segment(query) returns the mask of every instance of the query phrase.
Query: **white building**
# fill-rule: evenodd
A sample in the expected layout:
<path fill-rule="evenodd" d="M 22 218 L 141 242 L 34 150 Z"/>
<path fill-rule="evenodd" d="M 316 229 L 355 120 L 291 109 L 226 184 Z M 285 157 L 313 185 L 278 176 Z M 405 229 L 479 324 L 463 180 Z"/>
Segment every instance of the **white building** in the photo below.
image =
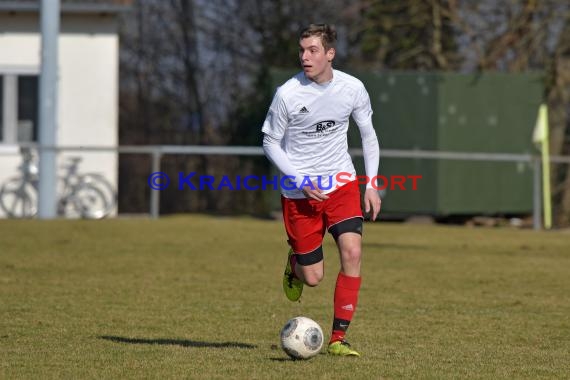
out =
<path fill-rule="evenodd" d="M 125 0 L 111 1 L 67 1 L 63 0 L 61 6 L 58 64 L 57 146 L 89 146 L 118 147 L 118 73 L 119 49 L 117 15 L 128 7 L 130 2 Z M 17 168 L 21 162 L 19 145 L 36 141 L 38 134 L 38 92 L 41 40 L 39 15 L 40 1 L 2 1 L 0 3 L 0 187 L 9 178 L 19 175 Z M 118 160 L 117 154 L 113 152 L 64 152 L 58 155 L 58 166 L 63 165 L 68 156 L 81 156 L 80 172 L 96 171 L 104 175 L 116 189 Z M 6 216 L 0 207 L 0 217 Z"/>

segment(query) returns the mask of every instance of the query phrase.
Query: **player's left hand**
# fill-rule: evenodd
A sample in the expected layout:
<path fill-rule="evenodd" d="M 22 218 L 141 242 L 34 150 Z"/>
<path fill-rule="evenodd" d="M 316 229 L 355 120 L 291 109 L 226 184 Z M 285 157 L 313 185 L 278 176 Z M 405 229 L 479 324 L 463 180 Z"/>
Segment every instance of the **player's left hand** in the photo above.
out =
<path fill-rule="evenodd" d="M 381 200 L 377 190 L 372 188 L 367 188 L 365 192 L 364 197 L 365 212 L 370 214 L 370 220 L 374 221 L 379 213 L 381 206 Z"/>

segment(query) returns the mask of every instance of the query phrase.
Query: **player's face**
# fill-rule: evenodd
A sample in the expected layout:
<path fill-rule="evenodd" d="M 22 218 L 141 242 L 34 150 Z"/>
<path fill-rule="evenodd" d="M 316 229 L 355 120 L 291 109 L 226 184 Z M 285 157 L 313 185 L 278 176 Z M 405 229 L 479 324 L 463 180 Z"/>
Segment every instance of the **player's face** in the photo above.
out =
<path fill-rule="evenodd" d="M 336 51 L 332 48 L 330 48 L 326 51 L 319 36 L 312 36 L 310 37 L 304 38 L 299 41 L 299 58 L 306 77 L 311 80 L 317 83 L 322 83 L 332 79 L 332 61 Z"/>

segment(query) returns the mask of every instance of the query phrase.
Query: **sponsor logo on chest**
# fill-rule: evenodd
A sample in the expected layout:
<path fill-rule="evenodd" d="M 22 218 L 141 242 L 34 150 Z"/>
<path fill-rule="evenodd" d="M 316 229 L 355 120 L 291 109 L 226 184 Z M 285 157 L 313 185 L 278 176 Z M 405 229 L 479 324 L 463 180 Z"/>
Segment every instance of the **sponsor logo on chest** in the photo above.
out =
<path fill-rule="evenodd" d="M 308 127 L 302 132 L 305 136 L 310 137 L 320 137 L 328 135 L 337 131 L 338 127 L 335 121 L 331 120 L 324 120 L 326 121 L 321 121 L 314 124 Z"/>

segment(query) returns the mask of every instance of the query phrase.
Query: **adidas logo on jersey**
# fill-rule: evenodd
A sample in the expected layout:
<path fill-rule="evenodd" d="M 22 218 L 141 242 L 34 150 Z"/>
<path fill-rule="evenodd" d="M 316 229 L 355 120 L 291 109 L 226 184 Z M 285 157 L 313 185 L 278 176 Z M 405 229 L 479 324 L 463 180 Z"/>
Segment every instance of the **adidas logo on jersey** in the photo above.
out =
<path fill-rule="evenodd" d="M 309 111 L 304 105 L 299 112 L 302 113 L 309 113 Z"/>

